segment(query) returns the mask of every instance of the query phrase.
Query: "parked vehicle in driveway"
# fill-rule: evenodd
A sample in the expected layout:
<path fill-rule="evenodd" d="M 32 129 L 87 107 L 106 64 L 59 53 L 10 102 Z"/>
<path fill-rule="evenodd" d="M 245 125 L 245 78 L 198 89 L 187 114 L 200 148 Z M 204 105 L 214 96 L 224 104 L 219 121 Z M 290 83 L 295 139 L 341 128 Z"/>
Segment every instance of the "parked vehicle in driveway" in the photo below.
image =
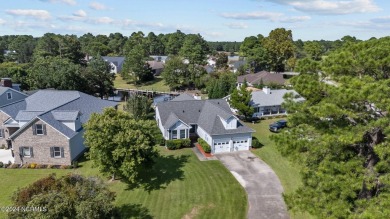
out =
<path fill-rule="evenodd" d="M 280 120 L 276 121 L 276 122 L 269 125 L 269 130 L 272 132 L 279 132 L 280 130 L 281 129 L 287 126 L 287 121 L 285 120 Z"/>

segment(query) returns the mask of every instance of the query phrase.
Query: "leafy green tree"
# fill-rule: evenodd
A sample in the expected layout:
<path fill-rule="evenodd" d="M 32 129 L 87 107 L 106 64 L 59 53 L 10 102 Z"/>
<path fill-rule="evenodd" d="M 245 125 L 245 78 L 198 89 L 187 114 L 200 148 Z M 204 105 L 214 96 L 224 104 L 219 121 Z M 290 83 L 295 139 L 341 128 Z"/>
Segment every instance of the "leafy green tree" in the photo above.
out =
<path fill-rule="evenodd" d="M 152 32 L 151 31 L 148 35 L 146 40 L 149 48 L 148 51 L 149 54 L 152 55 L 163 55 L 164 53 L 164 45 L 158 37 Z"/>
<path fill-rule="evenodd" d="M 188 67 L 185 63 L 184 65 L 182 58 L 178 56 L 174 56 L 169 58 L 169 59 L 166 63 L 164 69 L 162 73 L 162 76 L 164 80 L 166 85 L 167 85 L 172 89 L 177 89 L 184 85 L 186 82 L 187 84 L 188 76 Z"/>
<path fill-rule="evenodd" d="M 240 47 L 240 55 L 246 57 L 247 64 L 246 65 L 247 69 L 248 69 L 252 72 L 256 72 L 262 70 L 269 70 L 270 66 L 269 65 L 269 60 L 270 58 L 268 52 L 264 47 L 262 42 L 264 38 L 260 33 L 257 37 L 253 36 L 249 37 L 246 37 Z"/>
<path fill-rule="evenodd" d="M 216 68 L 219 69 L 223 69 L 227 68 L 228 59 L 228 55 L 227 57 L 226 53 L 218 53 L 216 59 Z"/>
<path fill-rule="evenodd" d="M 21 64 L 13 62 L 5 62 L 0 64 L 0 77 L 3 78 L 11 78 L 13 83 L 18 83 L 21 85 L 21 89 L 23 90 L 27 90 L 29 89 L 28 82 L 28 75 L 27 71 L 29 66 L 27 65 L 29 64 Z"/>
<path fill-rule="evenodd" d="M 247 85 L 245 80 L 243 84 L 239 89 L 234 89 L 230 97 L 229 102 L 232 107 L 233 108 L 237 110 L 239 115 L 244 116 L 245 120 L 249 120 L 252 116 L 254 112 L 254 108 L 250 105 L 251 97 L 251 91 L 247 89 Z"/>
<path fill-rule="evenodd" d="M 390 37 L 385 37 L 380 39 L 354 43 L 350 43 L 345 45 L 341 48 L 329 54 L 322 64 L 323 71 L 330 75 L 337 76 L 343 75 L 356 76 L 361 78 L 366 75 L 378 79 L 386 79 L 390 77 L 390 58 L 389 54 L 390 48 Z"/>
<path fill-rule="evenodd" d="M 123 48 L 127 40 L 127 37 L 125 37 L 120 33 L 111 33 L 109 36 L 109 41 L 107 47 L 108 45 L 110 52 L 111 50 L 110 56 L 122 56 L 123 54 Z"/>
<path fill-rule="evenodd" d="M 225 97 L 233 92 L 236 87 L 236 76 L 230 72 L 223 72 L 218 75 L 218 78 L 213 78 L 208 82 L 206 87 L 208 94 L 209 99 L 216 99 Z"/>
<path fill-rule="evenodd" d="M 173 56 L 178 55 L 179 55 L 179 51 L 180 51 L 183 45 L 184 41 L 186 35 L 179 30 L 178 29 L 175 33 L 171 33 L 166 35 L 166 40 L 164 40 L 165 44 L 165 54 Z"/>
<path fill-rule="evenodd" d="M 295 71 L 305 74 L 306 73 L 316 73 L 320 72 L 321 68 L 321 63 L 317 61 L 315 61 L 310 58 L 305 58 L 297 61 L 297 65 Z"/>
<path fill-rule="evenodd" d="M 294 56 L 294 47 L 292 34 L 292 30 L 287 30 L 283 28 L 276 28 L 270 32 L 269 36 L 263 39 L 262 43 L 264 47 L 268 52 L 270 59 L 271 71 L 282 72 L 286 69 L 285 68 L 286 61 L 290 58 Z"/>
<path fill-rule="evenodd" d="M 101 98 L 106 97 L 113 94 L 114 86 L 115 75 L 111 72 L 111 68 L 110 64 L 103 60 L 99 55 L 90 60 L 87 66 L 83 75 L 86 83 L 85 91 L 89 91 L 87 93 L 95 95 L 96 93 Z"/>
<path fill-rule="evenodd" d="M 192 64 L 202 65 L 204 64 L 206 59 L 206 55 L 210 53 L 210 50 L 207 43 L 200 34 L 189 34 L 185 36 L 185 39 L 179 53 L 184 58 L 188 59 L 189 63 Z"/>
<path fill-rule="evenodd" d="M 32 184 L 15 192 L 12 198 L 14 206 L 19 206 L 33 208 L 41 208 L 34 211 L 13 211 L 8 214 L 9 218 L 72 218 L 79 219 L 90 218 L 88 219 L 109 218 L 115 215 L 115 210 L 113 202 L 115 198 L 115 194 L 108 189 L 107 185 L 97 178 L 86 178 L 80 175 L 70 174 L 58 178 L 53 175 L 40 179 Z"/>
<path fill-rule="evenodd" d="M 9 46 L 9 49 L 16 52 L 15 56 L 12 61 L 15 61 L 19 63 L 26 63 L 31 62 L 33 55 L 34 50 L 37 42 L 36 43 L 37 40 L 31 36 L 25 35 L 21 35 L 19 36 L 18 36 L 13 40 Z"/>
<path fill-rule="evenodd" d="M 154 112 L 152 108 L 152 101 L 148 97 L 141 95 L 131 95 L 126 102 L 126 104 L 123 109 L 133 115 L 134 119 L 139 120 L 143 120 L 152 119 L 154 115 Z"/>
<path fill-rule="evenodd" d="M 131 183 L 135 183 L 137 178 L 142 170 L 151 166 L 154 162 L 153 160 L 158 154 L 155 148 L 155 121 L 150 120 L 146 121 L 137 121 L 131 115 L 126 112 L 116 110 L 112 108 L 106 108 L 102 114 L 93 114 L 89 120 L 85 125 L 86 130 L 84 136 L 86 145 L 89 149 L 87 156 L 98 167 L 100 171 L 107 174 L 111 174 L 113 180 L 118 176 L 123 180 Z"/>
<path fill-rule="evenodd" d="M 148 58 L 147 53 L 144 46 L 142 45 L 136 45 L 127 53 L 123 67 L 123 69 L 121 73 L 123 78 L 127 79 L 127 80 L 131 79 L 135 84 L 139 84 L 139 83 L 152 80 L 154 76 L 152 70 L 147 62 L 146 62 Z"/>
<path fill-rule="evenodd" d="M 308 41 L 304 43 L 304 48 L 303 46 L 305 53 L 306 51 L 307 57 L 308 57 L 314 60 L 320 60 L 323 53 L 323 47 L 319 42 L 315 41 Z"/>
<path fill-rule="evenodd" d="M 34 51 L 34 58 L 36 59 L 50 57 L 57 57 L 69 60 L 76 64 L 84 64 L 84 55 L 81 51 L 81 45 L 78 39 L 75 35 L 66 35 L 62 36 L 51 33 L 45 33 L 38 41 Z"/>
<path fill-rule="evenodd" d="M 83 91 L 84 85 L 84 81 L 81 75 L 82 69 L 80 65 L 75 64 L 68 59 L 60 58 L 59 56 L 55 57 L 49 57 L 36 59 L 31 68 L 28 69 L 28 76 L 27 76 L 29 87 L 32 89 L 42 89 L 51 88 L 63 90 L 78 90 Z"/>

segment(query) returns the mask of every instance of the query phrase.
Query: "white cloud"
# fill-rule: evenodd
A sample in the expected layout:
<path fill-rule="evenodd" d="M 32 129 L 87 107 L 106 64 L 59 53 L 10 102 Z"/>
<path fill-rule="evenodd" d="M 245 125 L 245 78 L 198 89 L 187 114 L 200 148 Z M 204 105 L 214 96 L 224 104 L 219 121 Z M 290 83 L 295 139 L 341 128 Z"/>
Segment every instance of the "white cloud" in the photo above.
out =
<path fill-rule="evenodd" d="M 39 0 L 41 1 L 53 3 L 62 3 L 70 5 L 75 5 L 77 4 L 75 0 Z"/>
<path fill-rule="evenodd" d="M 113 19 L 109 17 L 99 17 L 95 18 L 88 18 L 86 21 L 86 22 L 96 24 L 109 24 L 114 23 L 114 19 Z"/>
<path fill-rule="evenodd" d="M 248 25 L 244 23 L 238 22 L 232 22 L 234 23 L 229 23 L 225 25 L 232 29 L 244 29 L 248 28 Z"/>
<path fill-rule="evenodd" d="M 283 15 L 282 13 L 270 12 L 258 11 L 256 12 L 237 13 L 222 13 L 221 16 L 225 18 L 228 18 L 240 20 L 248 20 L 259 19 L 270 20 L 274 20 L 279 17 Z"/>
<path fill-rule="evenodd" d="M 6 10 L 6 13 L 10 15 L 17 16 L 21 16 L 30 17 L 36 19 L 43 20 L 47 20 L 51 18 L 51 16 L 49 12 L 45 10 L 41 10 L 25 9 L 17 9 L 13 10 Z"/>
<path fill-rule="evenodd" d="M 89 5 L 90 8 L 96 10 L 106 10 L 109 8 L 103 4 L 96 2 L 91 2 Z"/>
<path fill-rule="evenodd" d="M 309 16 L 293 16 L 289 17 L 282 17 L 278 19 L 279 22 L 286 23 L 293 23 L 306 21 L 311 19 L 311 17 Z"/>
<path fill-rule="evenodd" d="M 271 12 L 259 11 L 255 11 L 257 12 L 236 13 L 222 13 L 221 15 L 222 17 L 227 18 L 239 20 L 267 20 L 275 22 L 288 23 L 293 23 L 306 21 L 310 19 L 310 17 L 308 16 L 292 16 L 290 17 L 286 16 L 282 13 Z M 237 23 L 232 23 L 228 25 L 231 28 L 240 29 L 239 27 L 241 26 L 241 30 L 243 26 L 244 25 L 238 25 L 237 24 Z"/>
<path fill-rule="evenodd" d="M 0 25 L 3 25 L 7 22 L 6 21 L 0 18 Z"/>
<path fill-rule="evenodd" d="M 77 11 L 73 13 L 72 12 L 73 16 L 80 17 L 86 17 L 87 15 L 87 13 L 83 10 L 79 10 Z"/>
<path fill-rule="evenodd" d="M 364 13 L 375 12 L 381 9 L 375 4 L 373 0 L 297 0 L 267 0 L 268 1 L 291 6 L 296 10 L 310 13 L 321 14 L 332 14 L 339 15 L 343 14 Z"/>

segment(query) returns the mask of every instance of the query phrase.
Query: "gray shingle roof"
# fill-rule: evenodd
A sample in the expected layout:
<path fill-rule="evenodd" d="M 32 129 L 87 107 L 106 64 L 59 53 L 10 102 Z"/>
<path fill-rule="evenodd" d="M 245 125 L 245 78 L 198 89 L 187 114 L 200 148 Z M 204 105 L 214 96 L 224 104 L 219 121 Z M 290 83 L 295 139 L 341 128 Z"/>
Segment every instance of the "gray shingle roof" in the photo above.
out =
<path fill-rule="evenodd" d="M 51 112 L 53 113 L 54 119 L 55 119 L 59 121 L 75 121 L 78 116 L 79 112 L 78 110 L 55 110 Z"/>
<path fill-rule="evenodd" d="M 186 93 L 183 93 L 178 96 L 172 99 L 171 101 L 178 101 L 191 100 L 195 100 L 195 98 L 193 96 Z"/>
<path fill-rule="evenodd" d="M 251 105 L 266 106 L 272 106 L 281 105 L 284 101 L 283 96 L 288 93 L 292 93 L 295 95 L 299 96 L 296 100 L 297 101 L 302 101 L 306 100 L 302 97 L 301 98 L 297 92 L 293 90 L 280 89 L 278 90 L 271 90 L 270 94 L 266 94 L 263 90 L 252 92 L 251 95 L 252 95 L 251 100 Z"/>
<path fill-rule="evenodd" d="M 58 120 L 73 120 L 80 112 L 80 122 L 83 123 L 87 122 L 92 113 L 99 113 L 106 107 L 113 107 L 118 104 L 115 102 L 104 100 L 91 96 L 81 92 L 75 91 L 42 90 L 40 90 L 22 101 L 0 108 L 3 111 L 12 117 L 13 119 L 30 118 L 30 120 L 34 118 L 38 118 L 55 128 L 67 137 L 71 138 L 78 133 L 72 130 Z M 17 133 L 22 131 L 22 128 L 15 133 L 10 137 L 14 137 Z"/>
<path fill-rule="evenodd" d="M 23 110 L 19 111 L 15 118 L 15 120 L 29 121 L 34 118 L 43 113 L 45 112 L 43 111 L 28 111 Z"/>
<path fill-rule="evenodd" d="M 275 83 L 275 84 L 284 85 L 285 81 L 282 74 L 275 73 L 271 73 L 266 71 L 262 71 L 254 74 L 248 74 L 240 76 L 237 77 L 237 82 L 239 83 L 243 83 L 246 78 L 246 80 L 247 82 L 254 85 L 255 84 L 260 84 L 260 83 L 262 80 L 264 84 Z"/>
<path fill-rule="evenodd" d="M 125 60 L 125 57 L 119 56 L 114 57 L 108 56 L 102 56 L 102 59 L 106 61 L 107 62 L 113 63 L 117 68 L 117 70 L 119 73 L 122 69 L 123 64 Z"/>
<path fill-rule="evenodd" d="M 216 135 L 229 134 L 240 133 L 255 132 L 250 128 L 244 125 L 238 121 L 238 129 L 225 129 L 219 117 L 225 119 L 225 120 L 235 115 L 231 111 L 229 106 L 226 101 L 222 99 L 198 100 L 191 99 L 193 100 L 171 101 L 158 103 L 157 106 L 159 112 L 160 118 L 164 128 L 169 128 L 180 119 L 185 123 L 189 125 L 192 124 L 196 124 L 207 132 L 211 135 Z"/>

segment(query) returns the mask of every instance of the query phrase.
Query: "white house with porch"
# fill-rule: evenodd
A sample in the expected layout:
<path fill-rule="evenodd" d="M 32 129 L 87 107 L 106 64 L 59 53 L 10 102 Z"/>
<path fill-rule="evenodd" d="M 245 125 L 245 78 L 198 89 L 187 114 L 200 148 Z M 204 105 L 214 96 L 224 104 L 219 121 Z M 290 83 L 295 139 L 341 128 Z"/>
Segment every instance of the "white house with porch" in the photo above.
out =
<path fill-rule="evenodd" d="M 292 90 L 280 89 L 276 90 L 272 90 L 266 87 L 261 90 L 252 92 L 251 95 L 252 95 L 250 105 L 254 107 L 254 112 L 253 117 L 263 117 L 267 116 L 284 115 L 288 112 L 281 106 L 284 101 L 284 97 L 287 93 L 291 93 L 295 96 L 295 101 L 299 102 L 300 101 L 305 101 L 305 99 L 299 95 L 296 91 Z"/>
<path fill-rule="evenodd" d="M 199 137 L 206 141 L 211 147 L 211 154 L 219 153 L 246 150 L 250 149 L 252 141 L 252 134 L 254 130 L 244 125 L 232 112 L 225 99 L 216 99 L 202 100 L 196 99 L 187 94 L 183 94 L 170 101 L 158 103 L 156 107 L 156 121 L 161 132 L 166 140 L 177 139 L 183 139 L 193 137 Z"/>

